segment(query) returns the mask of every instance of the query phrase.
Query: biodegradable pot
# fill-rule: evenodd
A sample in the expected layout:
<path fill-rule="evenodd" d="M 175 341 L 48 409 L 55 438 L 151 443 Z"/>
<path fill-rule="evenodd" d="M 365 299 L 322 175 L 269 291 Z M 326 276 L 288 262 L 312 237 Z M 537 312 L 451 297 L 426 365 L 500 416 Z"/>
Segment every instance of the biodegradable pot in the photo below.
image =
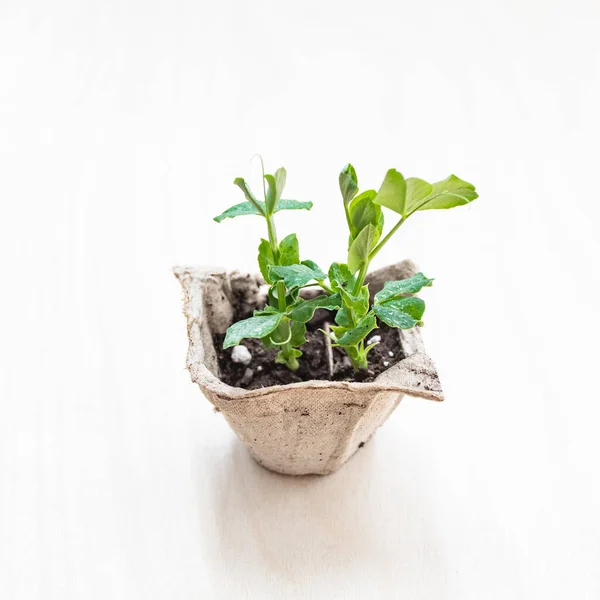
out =
<path fill-rule="evenodd" d="M 225 332 L 233 320 L 234 313 L 251 315 L 252 310 L 264 306 L 266 298 L 264 281 L 257 275 L 193 267 L 177 267 L 173 270 L 184 290 L 184 305 L 189 341 L 187 364 L 192 379 L 218 411 L 222 412 L 231 427 L 258 463 L 273 471 L 293 475 L 332 473 L 345 463 L 374 433 L 391 414 L 405 394 L 437 401 L 444 399 L 435 365 L 425 352 L 419 329 L 399 330 L 399 343 L 406 357 L 379 375 L 372 383 L 315 380 L 250 390 L 230 386 L 221 381 L 212 335 Z M 407 278 L 417 271 L 412 262 L 405 261 L 374 272 L 368 279 L 372 295 L 381 288 L 385 281 Z"/>

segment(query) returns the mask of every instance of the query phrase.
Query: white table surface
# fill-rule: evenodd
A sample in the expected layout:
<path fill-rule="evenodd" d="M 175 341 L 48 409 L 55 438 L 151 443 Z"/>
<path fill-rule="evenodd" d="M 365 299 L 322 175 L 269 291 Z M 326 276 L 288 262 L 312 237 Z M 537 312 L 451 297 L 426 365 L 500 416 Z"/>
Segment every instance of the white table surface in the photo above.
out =
<path fill-rule="evenodd" d="M 600 5 L 595 1 L 321 2 L 41 2 L 6 0 L 0 5 L 0 252 L 2 283 L 0 304 L 0 597 L 4 599 L 363 599 L 600 599 L 599 366 L 598 138 L 600 133 Z M 436 181 L 453 172 L 477 184 L 481 198 L 467 208 L 418 214 L 377 259 L 376 267 L 410 255 L 436 283 L 422 294 L 427 303 L 425 342 L 440 371 L 447 399 L 443 405 L 407 397 L 374 439 L 337 474 L 324 478 L 285 478 L 259 468 L 184 371 L 186 338 L 179 287 L 169 271 L 172 264 L 199 263 L 253 269 L 261 222 L 248 218 L 216 224 L 210 218 L 242 198 L 231 182 L 236 175 L 257 181 L 255 151 L 264 155 L 268 169 L 287 166 L 289 195 L 315 201 L 312 213 L 281 215 L 280 234 L 298 231 L 303 255 L 324 264 L 344 258 L 345 232 L 336 179 L 342 164 L 353 161 L 363 187 L 377 187 L 388 167 Z"/>

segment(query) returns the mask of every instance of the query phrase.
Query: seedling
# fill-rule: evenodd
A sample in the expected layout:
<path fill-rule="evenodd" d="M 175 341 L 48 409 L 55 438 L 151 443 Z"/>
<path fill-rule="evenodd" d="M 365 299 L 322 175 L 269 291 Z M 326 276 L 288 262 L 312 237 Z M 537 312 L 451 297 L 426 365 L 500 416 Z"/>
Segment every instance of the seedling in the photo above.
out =
<path fill-rule="evenodd" d="M 386 282 L 382 290 L 375 294 L 373 306 L 369 302 L 369 289 L 364 283 L 370 264 L 373 259 L 409 217 L 419 211 L 435 209 L 446 209 L 469 203 L 478 197 L 474 186 L 453 175 L 442 181 L 432 184 L 417 178 L 406 178 L 394 168 L 388 171 L 378 191 L 368 190 L 358 194 L 358 180 L 354 167 L 349 164 L 340 172 L 339 181 L 348 228 L 350 232 L 347 264 L 333 264 L 329 271 L 330 287 L 342 295 L 342 307 L 337 313 L 331 336 L 334 345 L 342 347 L 349 357 L 355 370 L 368 367 L 367 356 L 376 343 L 365 346 L 365 340 L 369 333 L 378 326 L 378 319 L 392 327 L 408 329 L 420 324 L 426 306 L 422 299 L 406 295 L 418 293 L 423 287 L 431 286 L 433 280 L 419 273 L 410 278 L 398 281 Z M 382 206 L 400 215 L 399 219 L 383 238 L 384 218 Z"/>
<path fill-rule="evenodd" d="M 298 358 L 303 354 L 299 348 L 305 343 L 306 324 L 312 317 L 317 308 L 340 308 L 340 296 L 335 294 L 322 296 L 310 301 L 301 300 L 299 290 L 314 280 L 328 292 L 332 291 L 322 283 L 327 277 L 313 261 L 300 261 L 298 239 L 293 232 L 278 242 L 273 214 L 282 210 L 312 209 L 312 202 L 281 199 L 286 180 L 286 170 L 282 167 L 272 175 L 263 173 L 263 201 L 258 201 L 243 178 L 238 178 L 233 181 L 244 193 L 246 201 L 231 207 L 215 218 L 216 222 L 243 215 L 259 215 L 266 220 L 268 239 L 261 239 L 258 249 L 258 264 L 265 281 L 269 284 L 268 303 L 262 310 L 255 311 L 252 317 L 233 324 L 227 331 L 223 347 L 228 348 L 238 344 L 243 338 L 260 338 L 267 348 L 280 348 L 275 360 L 293 370 L 298 368 Z"/>
<path fill-rule="evenodd" d="M 257 200 L 243 179 L 239 178 L 233 182 L 245 193 L 246 201 L 230 208 L 214 219 L 219 222 L 226 218 L 244 215 L 260 215 L 266 220 L 268 237 L 259 243 L 258 262 L 263 277 L 269 285 L 268 304 L 264 309 L 256 311 L 252 317 L 233 324 L 226 333 L 224 349 L 235 345 L 245 338 L 260 338 L 268 348 L 279 348 L 276 360 L 294 370 L 298 368 L 298 359 L 302 354 L 300 347 L 305 343 L 306 325 L 318 308 L 336 311 L 335 323 L 327 334 L 333 344 L 346 352 L 355 370 L 368 368 L 368 352 L 378 343 L 366 344 L 367 335 L 378 327 L 378 319 L 392 327 L 406 329 L 422 324 L 425 303 L 414 295 L 424 287 L 431 286 L 433 280 L 419 273 L 408 279 L 386 282 L 371 303 L 365 279 L 372 260 L 410 216 L 420 211 L 451 208 L 469 203 L 478 197 L 475 187 L 453 175 L 433 184 L 417 178 L 406 178 L 394 168 L 388 171 L 378 191 L 368 190 L 358 194 L 358 179 L 354 167 L 349 164 L 338 175 L 349 236 L 347 263 L 332 263 L 326 275 L 315 262 L 308 260 L 300 261 L 298 241 L 294 232 L 278 243 L 273 216 L 279 210 L 310 209 L 313 203 L 281 199 L 286 179 L 285 169 L 281 168 L 272 175 L 263 175 L 264 202 Z M 384 237 L 383 207 L 399 215 L 399 219 Z M 307 301 L 299 295 L 301 288 L 319 286 L 324 293 Z"/>

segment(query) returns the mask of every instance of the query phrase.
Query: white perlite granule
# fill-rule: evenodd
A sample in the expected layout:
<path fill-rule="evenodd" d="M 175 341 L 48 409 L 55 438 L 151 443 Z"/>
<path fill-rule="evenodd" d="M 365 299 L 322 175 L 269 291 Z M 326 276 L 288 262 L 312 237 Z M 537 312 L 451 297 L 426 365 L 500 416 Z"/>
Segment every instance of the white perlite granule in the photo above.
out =
<path fill-rule="evenodd" d="M 232 361 L 236 363 L 240 363 L 244 365 L 249 365 L 252 359 L 252 355 L 246 346 L 242 345 L 238 345 L 233 348 L 231 356 Z"/>
<path fill-rule="evenodd" d="M 388 367 L 390 363 L 388 362 L 390 361 L 384 361 L 383 364 L 384 367 Z"/>
<path fill-rule="evenodd" d="M 389 351 L 388 354 L 391 358 L 392 357 L 394 356 L 394 353 L 391 351 Z"/>
<path fill-rule="evenodd" d="M 381 340 L 381 336 L 379 335 L 375 335 L 373 336 L 367 340 L 366 344 L 369 345 L 370 345 L 373 343 L 382 341 Z"/>

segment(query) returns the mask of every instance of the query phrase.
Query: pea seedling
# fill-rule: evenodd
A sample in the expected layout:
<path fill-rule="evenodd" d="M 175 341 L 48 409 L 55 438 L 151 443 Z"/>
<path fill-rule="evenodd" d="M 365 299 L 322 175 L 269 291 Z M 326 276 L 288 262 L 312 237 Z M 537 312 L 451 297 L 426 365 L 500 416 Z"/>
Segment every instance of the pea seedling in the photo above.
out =
<path fill-rule="evenodd" d="M 419 273 L 408 279 L 386 282 L 370 304 L 369 290 L 365 280 L 371 261 L 410 216 L 420 211 L 451 208 L 469 203 L 478 197 L 475 187 L 453 175 L 433 184 L 417 178 L 405 178 L 395 169 L 388 170 L 379 190 L 368 190 L 358 194 L 358 179 L 354 167 L 348 163 L 338 177 L 349 234 L 347 263 L 332 263 L 326 275 L 315 262 L 308 260 L 300 261 L 298 240 L 293 232 L 278 242 L 273 215 L 280 210 L 310 209 L 313 203 L 281 199 L 287 172 L 281 167 L 273 175 L 263 174 L 264 201 L 257 200 L 244 180 L 238 177 L 234 182 L 245 193 L 246 201 L 230 208 L 214 219 L 219 222 L 226 218 L 244 215 L 260 215 L 266 220 L 268 239 L 261 239 L 258 250 L 259 269 L 269 286 L 267 306 L 254 312 L 254 316 L 233 324 L 227 331 L 223 348 L 237 345 L 243 338 L 260 338 L 267 348 L 280 348 L 275 360 L 296 371 L 301 353 L 300 347 L 306 342 L 306 325 L 319 307 L 336 312 L 335 323 L 326 334 L 330 337 L 332 345 L 344 349 L 355 370 L 368 368 L 368 354 L 377 342 L 367 345 L 365 341 L 370 332 L 377 328 L 379 320 L 391 327 L 408 329 L 421 324 L 425 308 L 425 301 L 413 295 L 432 284 L 432 280 Z M 384 237 L 383 207 L 399 215 L 399 219 Z M 320 296 L 307 300 L 300 297 L 300 289 L 317 285 L 323 292 Z"/>
<path fill-rule="evenodd" d="M 274 219 L 274 213 L 283 210 L 311 209 L 313 203 L 281 199 L 286 180 L 286 170 L 282 167 L 272 175 L 263 173 L 263 184 L 264 201 L 258 201 L 243 178 L 237 178 L 234 182 L 244 193 L 246 201 L 231 207 L 215 218 L 216 222 L 243 215 L 259 215 L 266 220 L 268 239 L 261 239 L 258 249 L 258 264 L 264 279 L 269 284 L 268 303 L 262 310 L 255 311 L 253 316 L 233 324 L 227 331 L 224 343 L 224 349 L 236 345 L 244 338 L 260 338 L 267 348 L 279 348 L 276 361 L 295 371 L 298 367 L 298 358 L 303 354 L 298 348 L 305 343 L 306 324 L 312 317 L 317 308 L 340 309 L 340 294 L 324 295 L 308 301 L 299 298 L 299 290 L 314 280 L 328 292 L 332 291 L 323 282 L 327 277 L 314 262 L 307 260 L 300 262 L 298 239 L 293 232 L 278 242 Z"/>

